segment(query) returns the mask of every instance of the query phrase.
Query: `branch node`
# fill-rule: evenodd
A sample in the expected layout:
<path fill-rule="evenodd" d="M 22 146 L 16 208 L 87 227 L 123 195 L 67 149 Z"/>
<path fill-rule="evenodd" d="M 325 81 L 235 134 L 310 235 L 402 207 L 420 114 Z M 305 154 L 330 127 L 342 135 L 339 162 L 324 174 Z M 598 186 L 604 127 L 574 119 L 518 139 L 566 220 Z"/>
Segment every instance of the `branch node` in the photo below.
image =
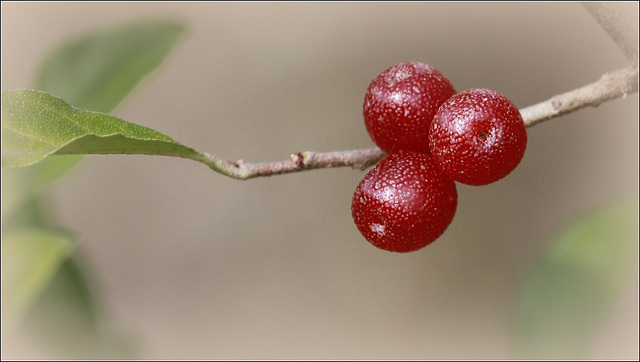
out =
<path fill-rule="evenodd" d="M 301 153 L 294 153 L 290 155 L 295 167 L 299 169 L 305 166 L 305 158 L 303 154 Z"/>
<path fill-rule="evenodd" d="M 231 165 L 236 168 L 239 168 L 240 167 L 239 162 L 242 162 L 240 161 L 236 162 L 236 161 L 229 160 L 225 160 L 223 161 Z"/>
<path fill-rule="evenodd" d="M 560 109 L 561 109 L 563 104 L 562 100 L 558 97 L 553 97 L 551 100 L 551 104 L 554 112 L 556 112 Z"/>

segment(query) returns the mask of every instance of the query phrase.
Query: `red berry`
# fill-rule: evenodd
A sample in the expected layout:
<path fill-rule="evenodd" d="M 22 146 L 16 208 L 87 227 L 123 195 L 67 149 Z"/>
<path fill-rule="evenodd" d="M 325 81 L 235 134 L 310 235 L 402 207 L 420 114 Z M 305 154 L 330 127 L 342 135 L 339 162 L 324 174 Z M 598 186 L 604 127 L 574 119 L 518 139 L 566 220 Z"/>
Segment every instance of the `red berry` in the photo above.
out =
<path fill-rule="evenodd" d="M 408 252 L 420 249 L 436 240 L 447 228 L 453 219 L 457 205 L 457 194 L 455 182 L 439 170 L 429 155 L 416 152 L 399 152 L 388 156 L 379 162 L 364 178 L 356 188 L 352 201 L 352 216 L 357 227 L 363 236 L 376 247 L 393 252 Z"/>
<path fill-rule="evenodd" d="M 526 128 L 520 113 L 516 106 L 505 97 L 497 92 L 487 89 L 470 89 L 457 94 L 441 105 L 432 122 L 429 137 L 430 149 L 434 160 L 443 171 L 456 181 L 470 185 L 485 185 L 501 179 L 513 171 L 524 157 L 527 141 Z"/>
<path fill-rule="evenodd" d="M 447 79 L 436 69 L 426 64 L 417 62 L 408 62 L 395 65 L 387 69 L 377 76 L 370 84 L 364 97 L 363 112 L 366 129 L 375 144 L 389 154 L 402 150 L 429 153 L 428 138 L 429 126 L 439 106 L 457 92 Z"/>

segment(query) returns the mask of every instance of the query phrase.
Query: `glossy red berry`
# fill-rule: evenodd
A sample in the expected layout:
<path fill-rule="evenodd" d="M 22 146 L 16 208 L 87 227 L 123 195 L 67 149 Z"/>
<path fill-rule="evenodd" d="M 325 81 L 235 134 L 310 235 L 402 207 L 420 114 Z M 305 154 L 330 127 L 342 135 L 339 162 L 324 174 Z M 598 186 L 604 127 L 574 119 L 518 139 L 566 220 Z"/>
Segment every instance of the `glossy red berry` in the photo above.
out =
<path fill-rule="evenodd" d="M 429 126 L 439 106 L 445 101 L 456 93 L 451 83 L 436 69 L 426 64 L 418 62 L 408 62 L 395 65 L 387 69 L 377 76 L 370 84 L 364 97 L 363 112 L 366 129 L 375 144 L 389 154 L 402 150 L 429 153 L 428 138 Z"/>
<path fill-rule="evenodd" d="M 525 125 L 517 107 L 505 97 L 497 92 L 487 89 L 469 89 L 455 95 L 442 104 L 431 123 L 429 138 L 430 149 L 434 160 L 443 171 L 456 181 L 470 185 L 485 185 L 504 178 L 516 168 L 524 156 L 527 143 L 527 135 Z"/>
<path fill-rule="evenodd" d="M 372 244 L 381 249 L 396 252 L 408 252 L 420 249 L 436 240 L 447 228 L 453 219 L 457 205 L 457 194 L 455 182 L 440 171 L 429 155 L 416 152 L 401 152 L 386 157 L 367 173 L 356 189 L 352 201 L 352 216 L 357 227 L 363 236 Z"/>

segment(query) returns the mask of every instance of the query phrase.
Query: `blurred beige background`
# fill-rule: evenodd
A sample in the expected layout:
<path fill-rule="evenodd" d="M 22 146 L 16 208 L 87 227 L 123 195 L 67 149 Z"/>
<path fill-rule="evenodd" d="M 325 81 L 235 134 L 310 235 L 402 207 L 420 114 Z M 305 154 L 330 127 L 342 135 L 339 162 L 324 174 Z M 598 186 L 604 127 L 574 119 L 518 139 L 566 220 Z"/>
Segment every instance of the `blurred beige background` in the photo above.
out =
<path fill-rule="evenodd" d="M 411 254 L 394 254 L 375 249 L 360 236 L 350 217 L 351 194 L 365 173 L 347 168 L 320 170 L 241 182 L 226 178 L 193 161 L 149 156 L 93 156 L 52 190 L 61 222 L 79 236 L 80 250 L 91 264 L 111 322 L 135 338 L 143 359 L 509 359 L 509 323 L 520 280 L 558 228 L 586 211 L 619 198 L 638 197 L 638 103 L 636 94 L 530 128 L 527 154 L 518 169 L 502 181 L 486 187 L 459 186 L 458 212 L 448 231 L 431 246 Z M 159 130 L 187 145 L 229 159 L 257 162 L 286 159 L 290 153 L 308 150 L 325 151 L 372 147 L 361 117 L 362 96 L 369 83 L 380 71 L 398 62 L 418 59 L 441 70 L 459 90 L 477 87 L 491 88 L 506 95 L 521 108 L 597 80 L 603 73 L 627 66 L 626 58 L 579 3 L 2 3 L 2 90 L 31 87 L 39 60 L 58 42 L 87 30 L 149 16 L 169 16 L 187 20 L 190 32 L 164 66 L 114 113 L 119 117 Z M 638 292 L 637 268 L 630 277 L 623 297 L 596 337 L 589 357 L 597 359 L 638 359 Z M 3 358 L 48 358 L 47 350 L 26 334 L 3 346 Z"/>

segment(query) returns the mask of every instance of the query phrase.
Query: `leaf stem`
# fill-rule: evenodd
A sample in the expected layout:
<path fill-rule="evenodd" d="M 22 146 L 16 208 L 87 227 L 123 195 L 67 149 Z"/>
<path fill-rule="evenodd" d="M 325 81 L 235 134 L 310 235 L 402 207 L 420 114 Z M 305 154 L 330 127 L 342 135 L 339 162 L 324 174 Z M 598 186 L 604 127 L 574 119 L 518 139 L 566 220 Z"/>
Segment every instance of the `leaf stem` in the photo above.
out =
<path fill-rule="evenodd" d="M 235 179 L 244 180 L 259 177 L 269 176 L 315 169 L 347 166 L 363 170 L 379 161 L 386 156 L 385 152 L 378 148 L 328 152 L 321 153 L 309 151 L 291 154 L 288 160 L 259 163 L 246 163 L 242 160 L 236 161 L 222 160 L 212 155 L 202 153 L 192 158 L 207 165 L 216 172 Z M 585 86 L 553 97 L 547 100 L 520 110 L 526 127 L 531 127 L 543 122 L 575 111 L 588 106 L 597 106 L 603 102 L 622 97 L 638 91 L 638 68 L 631 66 L 619 70 L 604 74 L 599 80 Z"/>

